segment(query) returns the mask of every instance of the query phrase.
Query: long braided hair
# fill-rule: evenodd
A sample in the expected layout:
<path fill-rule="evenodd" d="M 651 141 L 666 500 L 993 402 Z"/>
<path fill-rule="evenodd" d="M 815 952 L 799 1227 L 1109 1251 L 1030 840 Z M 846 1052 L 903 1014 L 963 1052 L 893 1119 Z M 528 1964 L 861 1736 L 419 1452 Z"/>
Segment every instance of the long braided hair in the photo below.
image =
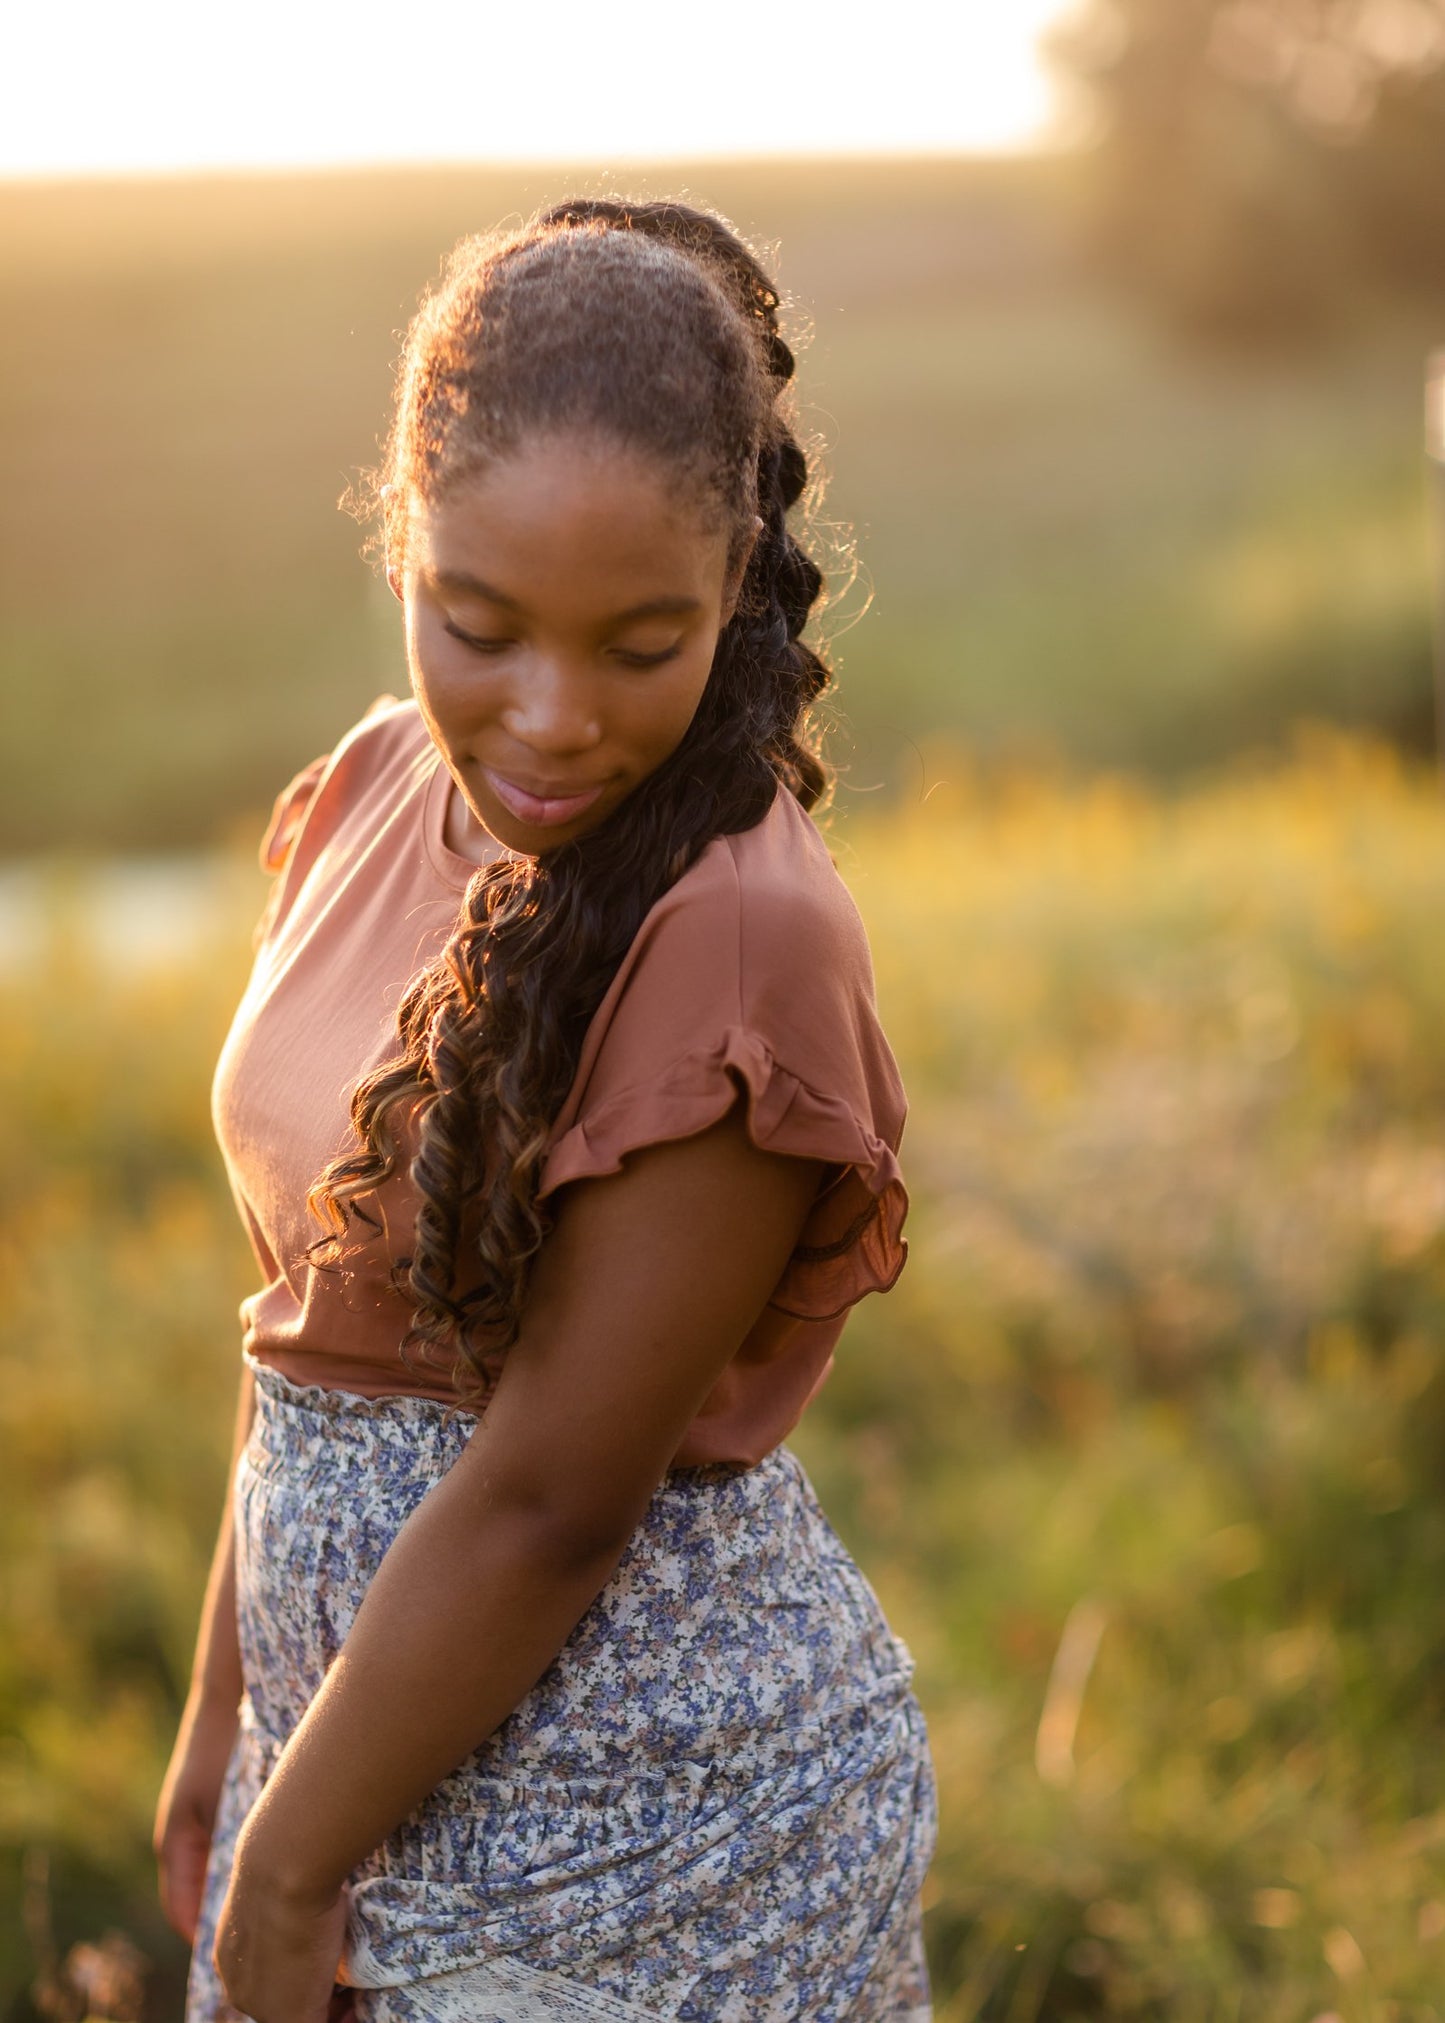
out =
<path fill-rule="evenodd" d="M 537 1194 L 549 1131 L 574 1078 L 585 1031 L 648 911 L 715 837 L 754 827 L 782 785 L 810 809 L 830 783 L 808 709 L 831 678 L 826 661 L 800 638 L 823 581 L 787 524 L 809 476 L 788 410 L 794 356 L 778 331 L 779 294 L 755 256 L 720 218 L 682 204 L 585 199 L 561 203 L 518 232 L 462 241 L 411 326 L 400 369 L 396 413 L 378 486 L 389 555 L 401 552 L 411 501 L 433 502 L 540 433 L 574 426 L 659 458 L 726 513 L 736 552 L 760 520 L 735 613 L 721 632 L 705 689 L 687 732 L 669 757 L 596 827 L 535 857 L 505 857 L 476 871 L 444 951 L 410 983 L 398 1011 L 399 1058 L 361 1080 L 350 1105 L 356 1146 L 327 1165 L 308 1198 L 329 1232 L 312 1250 L 336 1255 L 352 1217 L 375 1226 L 363 1200 L 406 1162 L 418 1204 L 411 1256 L 395 1266 L 414 1311 L 403 1348 L 449 1349 L 460 1402 L 484 1398 L 499 1354 L 516 1338 L 533 1260 L 552 1223 Z"/>

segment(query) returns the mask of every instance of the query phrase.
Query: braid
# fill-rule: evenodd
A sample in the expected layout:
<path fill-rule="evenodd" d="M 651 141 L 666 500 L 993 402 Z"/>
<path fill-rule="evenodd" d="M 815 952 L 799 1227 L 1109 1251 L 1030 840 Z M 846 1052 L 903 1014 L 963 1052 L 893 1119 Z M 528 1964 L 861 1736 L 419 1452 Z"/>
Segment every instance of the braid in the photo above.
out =
<path fill-rule="evenodd" d="M 382 511 L 413 493 L 428 498 L 525 440 L 528 430 L 579 422 L 695 469 L 726 504 L 737 531 L 760 522 L 733 616 L 722 629 L 706 687 L 688 729 L 670 756 L 597 826 L 539 857 L 494 861 L 470 879 L 456 926 L 441 955 L 409 985 L 398 1014 L 399 1059 L 361 1081 L 350 1106 L 357 1147 L 329 1164 L 309 1197 L 329 1232 L 312 1250 L 334 1256 L 365 1197 L 408 1162 L 418 1204 L 412 1254 L 394 1267 L 414 1306 L 404 1345 L 449 1348 L 459 1397 L 480 1402 L 492 1382 L 489 1363 L 516 1338 L 533 1260 L 551 1225 L 537 1194 L 550 1128 L 573 1082 L 586 1029 L 649 910 L 716 837 L 746 831 L 764 817 L 780 785 L 811 809 L 831 780 L 807 713 L 830 679 L 828 663 L 801 638 L 824 579 L 787 524 L 809 478 L 786 404 L 795 359 L 778 329 L 779 294 L 755 256 L 720 219 L 682 204 L 586 199 L 558 205 L 511 239 L 462 242 L 437 295 L 423 304 L 407 341 Z"/>

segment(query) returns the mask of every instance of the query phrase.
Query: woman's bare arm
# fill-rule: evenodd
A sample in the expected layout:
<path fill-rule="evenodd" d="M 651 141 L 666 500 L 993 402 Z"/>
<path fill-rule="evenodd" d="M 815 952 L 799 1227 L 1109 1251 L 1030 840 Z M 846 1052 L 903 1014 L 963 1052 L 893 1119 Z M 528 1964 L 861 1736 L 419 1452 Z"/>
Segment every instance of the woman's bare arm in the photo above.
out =
<path fill-rule="evenodd" d="M 699 1137 L 639 1152 L 620 1174 L 569 1188 L 537 1267 L 522 1332 L 469 1447 L 403 1526 L 381 1564 L 343 1647 L 251 1815 L 238 1848 L 232 1893 L 319 1906 L 334 1900 L 344 1877 L 503 1720 L 541 1675 L 611 1574 L 697 1408 L 766 1303 L 794 1246 L 823 1171 L 818 1163 L 762 1152 L 749 1141 L 739 1108 Z M 231 1933 L 234 1956 L 246 1949 L 242 1932 Z"/>
<path fill-rule="evenodd" d="M 194 1937 L 209 1849 L 225 1769 L 237 1728 L 242 1679 L 237 1636 L 233 1524 L 230 1488 L 254 1415 L 254 1381 L 249 1368 L 242 1366 L 228 1484 L 202 1610 L 188 1695 L 157 1805 L 153 1834 L 162 1906 L 170 1922 L 188 1940 Z"/>
<path fill-rule="evenodd" d="M 233 1521 L 231 1492 L 239 1459 L 248 1439 L 255 1412 L 254 1378 L 249 1367 L 242 1364 L 227 1485 L 202 1611 L 189 1693 L 191 1701 L 238 1710 L 243 1688 L 237 1632 Z"/>

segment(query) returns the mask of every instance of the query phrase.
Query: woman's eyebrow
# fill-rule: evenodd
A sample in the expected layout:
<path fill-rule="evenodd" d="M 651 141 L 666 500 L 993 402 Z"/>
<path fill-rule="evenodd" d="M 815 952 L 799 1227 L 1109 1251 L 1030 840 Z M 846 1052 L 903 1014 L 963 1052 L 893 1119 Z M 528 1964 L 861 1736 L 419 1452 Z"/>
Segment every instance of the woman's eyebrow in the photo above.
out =
<path fill-rule="evenodd" d="M 449 570 L 430 570 L 425 572 L 426 578 L 433 588 L 454 594 L 476 596 L 520 613 L 524 608 L 520 602 L 469 572 Z"/>
<path fill-rule="evenodd" d="M 683 594 L 656 598 L 634 606 L 616 615 L 615 623 L 655 615 L 685 615 L 701 608 L 700 600 Z"/>
<path fill-rule="evenodd" d="M 426 571 L 429 583 L 438 590 L 456 595 L 474 596 L 519 613 L 525 610 L 521 602 L 470 572 L 450 570 Z M 701 608 L 698 598 L 677 594 L 651 599 L 610 616 L 609 622 L 619 624 L 648 616 L 689 614 Z"/>

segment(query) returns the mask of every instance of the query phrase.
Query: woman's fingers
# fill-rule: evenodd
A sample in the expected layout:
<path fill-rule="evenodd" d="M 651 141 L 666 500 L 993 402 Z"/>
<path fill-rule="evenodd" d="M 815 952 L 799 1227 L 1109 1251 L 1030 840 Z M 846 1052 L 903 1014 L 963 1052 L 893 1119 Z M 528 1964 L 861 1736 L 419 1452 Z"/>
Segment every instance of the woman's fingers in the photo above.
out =
<path fill-rule="evenodd" d="M 157 1861 L 159 1894 L 166 1919 L 188 1943 L 194 1944 L 214 1826 L 237 1728 L 238 1712 L 228 1703 L 205 1703 L 186 1712 L 158 1798 L 152 1842 Z"/>
<path fill-rule="evenodd" d="M 171 1925 L 188 1943 L 193 1944 L 199 1919 L 211 1839 L 209 1830 L 198 1822 L 176 1823 L 165 1838 L 159 1857 L 159 1894 L 164 1914 Z"/>

